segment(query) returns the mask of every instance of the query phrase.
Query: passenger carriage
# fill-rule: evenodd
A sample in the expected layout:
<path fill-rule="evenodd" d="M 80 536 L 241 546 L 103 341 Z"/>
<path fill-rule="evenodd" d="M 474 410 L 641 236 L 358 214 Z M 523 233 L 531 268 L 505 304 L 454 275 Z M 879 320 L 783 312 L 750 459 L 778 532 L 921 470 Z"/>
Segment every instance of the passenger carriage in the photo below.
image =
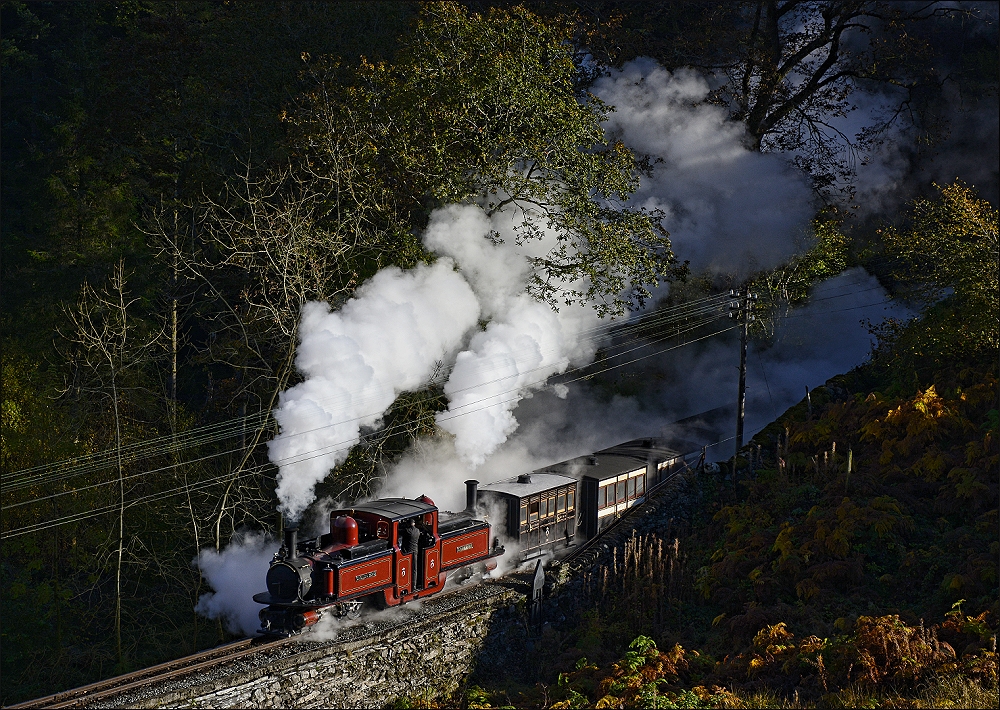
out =
<path fill-rule="evenodd" d="M 561 546 L 568 547 L 576 537 L 577 519 L 577 482 L 573 478 L 557 474 L 533 472 L 482 486 L 479 490 L 479 506 L 484 511 L 494 510 L 500 516 L 496 521 L 498 531 L 503 529 L 508 539 L 516 543 L 519 554 L 523 559 Z"/>

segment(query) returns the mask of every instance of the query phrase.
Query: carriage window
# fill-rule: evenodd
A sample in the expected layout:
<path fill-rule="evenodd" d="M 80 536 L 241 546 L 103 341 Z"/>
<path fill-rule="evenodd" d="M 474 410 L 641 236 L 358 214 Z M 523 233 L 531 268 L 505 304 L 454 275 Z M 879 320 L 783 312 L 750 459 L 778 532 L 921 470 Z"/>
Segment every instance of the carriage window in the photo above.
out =
<path fill-rule="evenodd" d="M 566 508 L 566 496 L 564 492 L 560 492 L 557 499 L 557 512 L 561 513 L 565 512 Z"/>
<path fill-rule="evenodd" d="M 606 505 L 607 486 L 603 486 L 599 488 L 598 495 L 598 508 L 604 508 Z"/>
<path fill-rule="evenodd" d="M 524 525 L 527 521 L 527 507 L 526 503 L 522 502 L 520 506 L 520 523 Z"/>
<path fill-rule="evenodd" d="M 529 520 L 533 522 L 537 521 L 539 516 L 539 501 L 536 499 L 529 502 L 528 506 L 529 516 Z"/>
<path fill-rule="evenodd" d="M 575 491 L 573 490 L 568 491 L 567 509 L 571 511 L 574 509 L 575 501 Z"/>
<path fill-rule="evenodd" d="M 547 499 L 547 517 L 554 517 L 556 513 L 556 501 L 554 495 L 550 495 Z"/>
<path fill-rule="evenodd" d="M 626 498 L 626 481 L 619 481 L 617 484 L 617 495 L 616 499 L 618 503 L 624 502 Z"/>
<path fill-rule="evenodd" d="M 645 489 L 645 476 L 641 476 L 636 479 L 636 491 L 639 496 L 644 495 Z"/>
<path fill-rule="evenodd" d="M 636 478 L 629 478 L 628 480 L 627 493 L 627 497 L 630 499 L 634 499 L 636 492 Z"/>

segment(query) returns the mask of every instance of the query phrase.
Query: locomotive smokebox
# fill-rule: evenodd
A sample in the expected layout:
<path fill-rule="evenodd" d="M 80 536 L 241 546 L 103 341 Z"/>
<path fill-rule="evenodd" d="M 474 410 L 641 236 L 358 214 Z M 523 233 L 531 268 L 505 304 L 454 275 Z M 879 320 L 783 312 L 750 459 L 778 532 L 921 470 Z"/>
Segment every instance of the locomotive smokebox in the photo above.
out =
<path fill-rule="evenodd" d="M 477 500 L 478 480 L 472 479 L 464 481 L 467 489 L 467 504 L 465 512 L 472 514 L 476 511 Z"/>
<path fill-rule="evenodd" d="M 284 527 L 284 545 L 286 557 L 292 558 L 297 556 L 297 525 L 293 524 L 289 524 Z"/>

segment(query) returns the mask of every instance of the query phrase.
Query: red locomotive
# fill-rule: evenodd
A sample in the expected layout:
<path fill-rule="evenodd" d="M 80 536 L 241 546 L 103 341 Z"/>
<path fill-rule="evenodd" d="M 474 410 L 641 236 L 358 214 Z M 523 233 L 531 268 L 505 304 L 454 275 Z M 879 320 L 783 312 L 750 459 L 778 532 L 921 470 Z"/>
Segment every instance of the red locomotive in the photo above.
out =
<path fill-rule="evenodd" d="M 439 510 L 426 495 L 414 500 L 402 498 L 381 499 L 331 513 L 330 533 L 299 543 L 295 526 L 284 528 L 284 544 L 273 560 L 266 576 L 267 592 L 254 595 L 254 602 L 269 605 L 260 612 L 263 634 L 291 635 L 319 621 L 328 612 L 340 617 L 357 617 L 365 599 L 382 609 L 441 592 L 450 573 L 470 574 L 496 568 L 495 558 L 505 553 L 497 538 L 490 546 L 490 523 L 475 518 L 477 481 L 467 481 L 468 504 L 466 510 L 439 522 Z"/>

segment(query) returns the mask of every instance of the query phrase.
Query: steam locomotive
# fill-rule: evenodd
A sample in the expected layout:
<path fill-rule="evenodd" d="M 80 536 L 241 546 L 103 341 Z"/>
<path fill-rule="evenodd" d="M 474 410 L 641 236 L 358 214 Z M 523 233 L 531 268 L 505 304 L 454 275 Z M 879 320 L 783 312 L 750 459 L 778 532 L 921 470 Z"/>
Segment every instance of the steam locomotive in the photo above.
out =
<path fill-rule="evenodd" d="M 516 542 L 519 558 L 559 552 L 596 536 L 684 465 L 684 456 L 668 446 L 665 439 L 645 437 L 486 485 L 480 491 L 477 481 L 467 481 L 467 508 L 459 514 L 440 513 L 429 497 L 382 499 L 331 513 L 330 533 L 299 543 L 295 527 L 284 529 L 284 546 L 273 558 L 266 580 L 268 592 L 255 595 L 254 600 L 267 606 L 260 613 L 263 634 L 291 635 L 319 621 L 323 614 L 356 618 L 366 600 L 383 609 L 438 593 L 451 573 L 461 576 L 496 568 L 496 558 L 505 553 L 494 533 Z M 495 511 L 500 529 L 493 532 L 489 523 L 477 517 L 477 504 Z"/>
<path fill-rule="evenodd" d="M 259 612 L 262 634 L 289 636 L 317 623 L 324 614 L 355 619 L 366 600 L 383 609 L 441 592 L 449 575 L 469 576 L 497 568 L 496 559 L 506 551 L 495 537 L 490 545 L 491 524 L 476 518 L 477 481 L 467 481 L 467 508 L 459 514 L 443 514 L 427 495 L 413 500 L 402 498 L 381 499 L 331 512 L 330 533 L 300 542 L 296 526 L 285 526 L 283 546 L 275 555 L 266 577 L 267 592 L 254 595 L 254 601 L 267 606 Z"/>

